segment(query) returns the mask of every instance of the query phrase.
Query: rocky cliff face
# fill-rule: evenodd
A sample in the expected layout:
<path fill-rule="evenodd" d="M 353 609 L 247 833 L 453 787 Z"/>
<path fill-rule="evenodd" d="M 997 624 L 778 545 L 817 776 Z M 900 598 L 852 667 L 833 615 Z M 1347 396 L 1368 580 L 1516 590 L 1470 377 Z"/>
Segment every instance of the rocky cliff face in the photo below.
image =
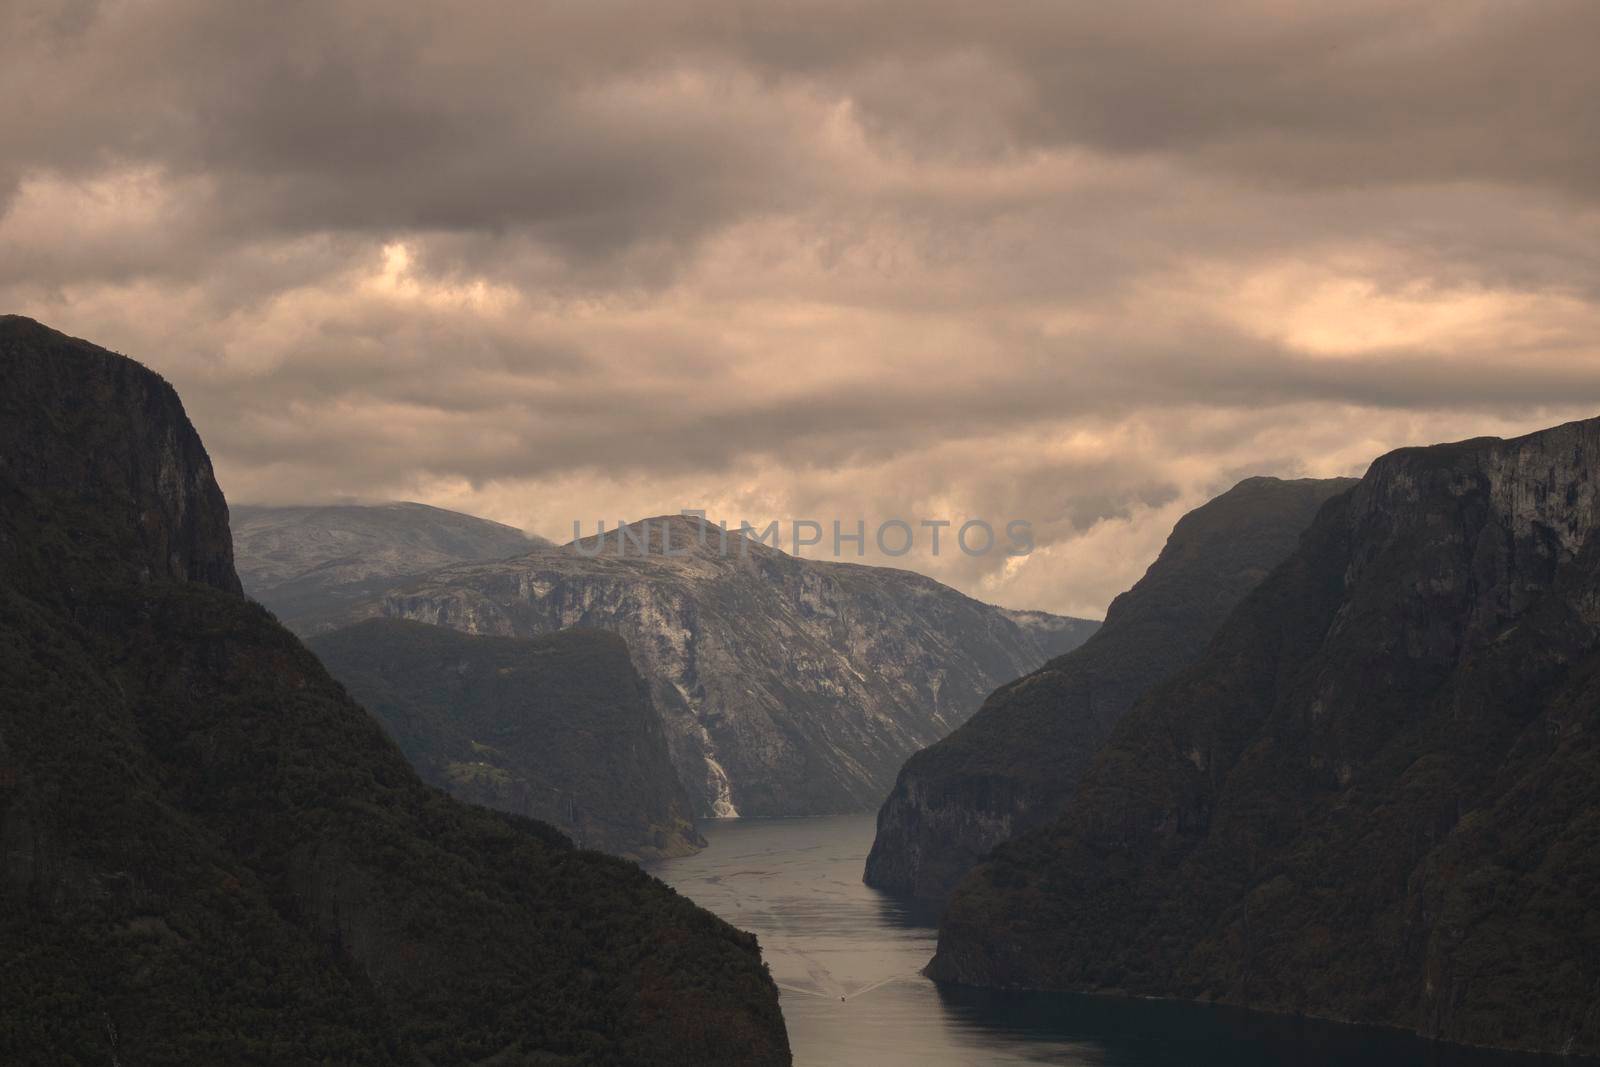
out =
<path fill-rule="evenodd" d="M 404 502 L 365 506 L 350 505 L 278 507 L 234 505 L 231 516 L 236 565 L 246 593 L 272 610 L 287 627 L 303 636 L 332 629 L 343 623 L 351 603 L 381 593 L 398 579 L 429 572 L 455 563 L 503 559 L 520 555 L 545 542 L 502 524 L 426 505 Z"/>
<path fill-rule="evenodd" d="M 76 508 L 98 511 L 117 534 L 116 553 L 99 569 L 120 575 L 130 570 L 142 580 L 175 579 L 202 582 L 236 594 L 241 586 L 234 571 L 227 506 L 213 476 L 210 461 L 173 388 L 142 366 L 18 316 L 0 317 L 0 477 Z M 13 541 L 0 546 L 20 560 L 23 547 Z"/>
<path fill-rule="evenodd" d="M 402 620 L 374 619 L 310 639 L 309 645 L 336 679 L 380 721 L 424 780 L 466 801 L 548 822 L 583 846 L 643 861 L 690 853 L 705 843 L 694 827 L 692 807 L 674 772 L 662 723 L 620 637 L 601 631 L 576 629 L 534 638 L 487 637 Z"/>
<path fill-rule="evenodd" d="M 1236 609 L 1196 665 L 1143 698 L 1118 726 L 1059 821 L 1001 846 L 956 890 L 929 973 L 943 979 L 994 985 L 1116 990 L 1193 997 L 1398 1026 L 1457 1042 L 1585 1053 L 1600 1052 L 1600 933 L 1592 909 L 1600 883 L 1600 549 L 1596 533 L 1600 419 L 1506 441 L 1488 439 L 1397 452 L 1377 460 L 1358 488 L 1326 505 L 1297 551 Z"/>
<path fill-rule="evenodd" d="M 879 813 L 877 834 L 864 871 L 867 884 L 938 907 L 958 881 L 996 845 L 1059 814 L 1089 762 L 1121 716 L 1141 693 L 1196 659 L 1229 611 L 1293 550 L 1318 509 L 1331 496 L 1356 484 L 1353 479 L 1287 481 L 1252 477 L 1179 520 L 1161 554 L 1138 583 L 1111 603 L 1105 623 L 1085 644 L 991 694 L 977 714 L 948 737 L 909 758 Z"/>
<path fill-rule="evenodd" d="M 708 915 L 625 862 L 579 850 L 545 825 L 461 804 L 422 784 L 381 731 L 295 638 L 238 593 L 224 506 L 201 445 L 169 386 L 137 364 L 18 318 L 0 320 L 0 774 L 0 956 L 6 960 L 5 995 L 0 1001 L 0 1059 L 6 1062 L 459 1064 L 493 1062 L 789 1062 L 781 1015 L 753 939 Z"/>
<path fill-rule="evenodd" d="M 456 566 L 401 585 L 365 611 L 487 634 L 532 635 L 580 625 L 623 634 L 666 720 L 679 775 L 705 814 L 794 815 L 859 810 L 879 803 L 904 756 L 959 726 L 991 689 L 1089 636 L 1096 624 L 1034 613 L 1021 621 L 911 571 L 802 560 L 729 532 L 725 550 L 720 530 L 692 518 L 650 519 L 604 536 L 502 562 Z"/>

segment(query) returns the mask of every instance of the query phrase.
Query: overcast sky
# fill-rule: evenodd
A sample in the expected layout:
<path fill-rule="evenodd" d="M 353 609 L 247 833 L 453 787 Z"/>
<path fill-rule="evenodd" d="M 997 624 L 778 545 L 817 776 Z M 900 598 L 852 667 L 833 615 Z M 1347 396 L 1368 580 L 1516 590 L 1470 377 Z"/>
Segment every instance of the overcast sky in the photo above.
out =
<path fill-rule="evenodd" d="M 1177 516 L 1246 475 L 1351 475 L 1394 446 L 1522 431 L 1600 411 L 1600 9 L 1593 0 L 1289 3 L 688 2 L 479 4 L 127 2 L 0 2 L 0 305 L 138 358 L 175 382 L 235 502 L 422 499 L 570 539 L 572 526 L 692 508 L 737 519 L 1029 519 L 1040 548 L 1027 558 L 910 555 L 902 561 L 989 601 L 1096 616 L 1148 566 Z"/>

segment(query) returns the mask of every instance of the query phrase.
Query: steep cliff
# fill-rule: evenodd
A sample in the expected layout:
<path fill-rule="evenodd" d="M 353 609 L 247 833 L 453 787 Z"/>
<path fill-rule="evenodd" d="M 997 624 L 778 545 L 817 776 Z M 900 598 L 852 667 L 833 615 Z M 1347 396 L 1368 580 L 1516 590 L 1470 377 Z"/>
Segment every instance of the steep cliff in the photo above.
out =
<path fill-rule="evenodd" d="M 285 625 L 303 637 L 342 625 L 352 602 L 383 592 L 398 578 L 426 573 L 455 563 L 502 559 L 519 555 L 544 542 L 503 524 L 422 504 L 403 502 L 373 505 L 288 506 L 233 505 L 230 516 L 237 570 L 246 593 L 272 610 Z"/>
<path fill-rule="evenodd" d="M 617 532 L 503 562 L 455 566 L 406 583 L 365 609 L 373 613 L 498 635 L 533 635 L 579 625 L 622 634 L 666 721 L 679 776 L 705 814 L 793 815 L 860 810 L 879 803 L 905 755 L 956 728 L 997 684 L 1039 666 L 1053 651 L 1081 643 L 1097 624 L 1034 613 L 1021 620 L 918 574 L 894 569 L 804 560 L 730 532 L 682 516 L 645 520 Z"/>
<path fill-rule="evenodd" d="M 866 884 L 940 906 L 961 877 L 1001 841 L 1052 819 L 1069 799 L 1088 763 L 1138 695 L 1196 659 L 1229 611 L 1289 554 L 1324 501 L 1356 484 L 1353 479 L 1287 481 L 1252 477 L 1180 519 L 1146 576 L 1110 604 L 1105 623 L 1085 644 L 993 692 L 975 716 L 946 738 L 909 758 L 879 813 L 877 834 L 864 871 Z"/>
<path fill-rule="evenodd" d="M 1600 419 L 1506 441 L 1487 439 L 1395 452 L 1376 461 L 1358 487 L 1325 506 L 1296 552 L 1232 613 L 1197 664 L 1145 697 L 1121 721 L 1059 821 L 1000 846 L 953 894 L 930 973 L 941 979 L 992 985 L 1116 990 L 1193 997 L 1404 1027 L 1456 1042 L 1588 1053 L 1600 1052 L 1600 852 L 1600 540 L 1594 536 L 1600 503 Z"/>
<path fill-rule="evenodd" d="M 10 1063 L 613 1063 L 789 1062 L 782 1017 L 753 939 L 708 915 L 624 861 L 584 852 L 543 824 L 461 804 L 422 784 L 393 745 L 295 638 L 242 596 L 232 567 L 226 508 L 202 447 L 170 386 L 135 363 L 17 317 L 0 318 L 0 957 L 7 961 L 0 1010 L 0 1060 Z"/>
<path fill-rule="evenodd" d="M 237 594 L 241 588 L 234 569 L 227 508 L 198 435 L 184 416 L 176 395 L 164 381 L 133 361 L 112 357 L 92 345 L 65 337 L 29 319 L 0 315 L 0 372 L 5 375 L 0 393 L 0 476 L 15 494 L 23 488 L 97 519 L 90 527 L 110 538 L 114 555 L 102 560 L 80 550 L 73 561 L 91 572 L 84 577 L 133 574 L 140 580 L 188 580 Z M 19 567 L 26 553 L 13 523 L 0 530 L 0 547 Z M 79 540 L 65 522 L 54 525 L 66 543 Z"/>
<path fill-rule="evenodd" d="M 487 637 L 402 620 L 374 619 L 310 639 L 309 646 L 338 681 L 380 721 L 424 780 L 463 800 L 549 822 L 581 845 L 641 860 L 690 853 L 704 843 L 694 827 L 692 807 L 674 771 L 661 721 L 620 637 L 603 631 L 575 629 L 535 638 Z"/>

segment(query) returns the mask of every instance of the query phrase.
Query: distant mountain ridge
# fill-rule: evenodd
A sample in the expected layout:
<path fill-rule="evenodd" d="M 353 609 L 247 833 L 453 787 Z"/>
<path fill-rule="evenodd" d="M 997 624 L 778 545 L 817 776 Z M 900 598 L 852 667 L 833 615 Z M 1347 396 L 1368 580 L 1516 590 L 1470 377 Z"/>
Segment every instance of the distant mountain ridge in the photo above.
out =
<path fill-rule="evenodd" d="M 1393 452 L 1376 460 L 1358 486 L 1324 506 L 1296 551 L 1233 611 L 1202 658 L 1143 698 L 1120 722 L 1058 821 L 999 846 L 958 888 L 944 917 L 931 976 L 989 986 L 1106 990 L 1196 998 L 1401 1027 L 1453 1042 L 1593 1055 L 1600 1047 L 1600 714 L 1600 423 L 1591 419 L 1511 440 L 1487 438 Z"/>
<path fill-rule="evenodd" d="M 572 629 L 530 638 L 480 636 L 398 619 L 371 619 L 309 639 L 308 646 L 355 698 L 382 723 L 423 779 L 467 801 L 549 822 L 583 846 L 643 860 L 686 854 L 705 844 L 694 826 L 693 809 L 673 768 L 663 725 L 620 637 L 603 631 Z"/>
<path fill-rule="evenodd" d="M 752 936 L 735 930 L 623 861 L 579 850 L 547 825 L 459 803 L 422 783 L 376 724 L 288 631 L 239 593 L 225 502 L 202 444 L 170 385 L 139 364 L 21 317 L 0 316 L 0 900 L 4 993 L 0 1000 L 0 1062 L 126 1064 L 338 1063 L 363 1065 L 524 1063 L 787 1064 L 790 1059 L 777 993 Z"/>
<path fill-rule="evenodd" d="M 287 506 L 232 505 L 231 514 L 239 576 L 247 593 L 273 610 L 285 624 L 302 636 L 335 627 L 346 620 L 343 613 L 354 600 L 380 592 L 397 578 L 429 572 L 459 562 L 501 559 L 524 553 L 549 542 L 500 523 L 420 503 L 398 502 L 366 505 Z"/>
<path fill-rule="evenodd" d="M 1289 480 L 1251 477 L 1181 518 L 1145 577 L 1111 603 L 1105 623 L 1085 644 L 993 692 L 975 716 L 948 736 L 907 760 L 879 814 L 878 831 L 863 874 L 868 885 L 938 906 L 961 878 L 999 842 L 1052 819 L 1070 798 L 1083 772 L 1122 714 L 1141 693 L 1197 658 L 1226 614 L 1290 553 L 1325 500 L 1355 485 L 1355 479 Z"/>
<path fill-rule="evenodd" d="M 1018 619 L 914 572 L 848 563 L 799 559 L 730 530 L 725 550 L 719 529 L 692 517 L 664 516 L 564 546 L 535 549 L 514 560 L 461 564 L 396 583 L 394 589 L 357 608 L 356 613 L 411 619 L 478 633 L 527 636 L 580 625 L 622 634 L 667 723 L 678 773 L 704 814 L 795 815 L 860 810 L 880 802 L 904 756 L 957 727 L 991 689 L 1087 639 L 1099 623 L 1031 612 Z"/>

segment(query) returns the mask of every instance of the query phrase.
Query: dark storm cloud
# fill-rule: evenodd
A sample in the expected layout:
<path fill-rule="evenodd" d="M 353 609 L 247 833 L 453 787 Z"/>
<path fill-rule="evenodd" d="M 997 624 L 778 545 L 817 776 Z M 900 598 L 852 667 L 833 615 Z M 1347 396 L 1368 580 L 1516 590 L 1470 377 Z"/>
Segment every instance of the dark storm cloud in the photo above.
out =
<path fill-rule="evenodd" d="M 6 137 L 12 180 L 35 168 L 82 176 L 119 160 L 217 181 L 219 222 L 243 230 L 416 229 L 500 231 L 517 227 L 573 256 L 603 255 L 645 240 L 685 241 L 742 212 L 789 203 L 830 179 L 797 110 L 849 100 L 871 134 L 916 155 L 1005 154 L 1080 145 L 1115 154 L 1162 154 L 1272 182 L 1344 185 L 1482 180 L 1547 184 L 1588 199 L 1600 189 L 1600 122 L 1591 43 L 1600 36 L 1600 9 L 1582 0 L 1533 4 L 1013 4 L 918 3 L 483 5 L 400 6 L 376 3 L 223 5 L 191 3 L 14 6 L 6 27 Z"/>
<path fill-rule="evenodd" d="M 22 2 L 0 10 L 0 302 L 147 360 L 179 384 L 234 497 L 423 496 L 561 534 L 572 516 L 632 517 L 699 504 L 761 516 L 949 511 L 1038 518 L 1041 555 L 1023 564 L 924 559 L 928 570 L 1008 603 L 1093 610 L 1139 574 L 1174 517 L 1241 473 L 1345 474 L 1396 443 L 1524 428 L 1600 405 L 1600 123 L 1592 45 L 1600 36 L 1600 6 L 1589 3 L 1280 2 L 974 5 L 935 1 L 670 4 Z"/>
<path fill-rule="evenodd" d="M 205 179 L 190 207 L 206 215 L 209 228 L 240 239 L 345 230 L 390 232 L 398 228 L 493 233 L 515 229 L 576 259 L 610 255 L 643 241 L 684 242 L 750 206 L 780 203 L 812 164 L 803 152 L 786 151 L 799 131 L 788 127 L 783 108 L 744 91 L 753 73 L 725 66 L 700 69 L 639 52 L 589 55 L 549 36 L 561 28 L 531 12 L 451 7 L 423 14 L 387 4 L 109 4 L 64 25 L 13 11 L 0 79 L 17 103 L 4 115 L 11 189 L 30 172 L 85 178 L 112 166 L 152 166 L 175 181 Z"/>

